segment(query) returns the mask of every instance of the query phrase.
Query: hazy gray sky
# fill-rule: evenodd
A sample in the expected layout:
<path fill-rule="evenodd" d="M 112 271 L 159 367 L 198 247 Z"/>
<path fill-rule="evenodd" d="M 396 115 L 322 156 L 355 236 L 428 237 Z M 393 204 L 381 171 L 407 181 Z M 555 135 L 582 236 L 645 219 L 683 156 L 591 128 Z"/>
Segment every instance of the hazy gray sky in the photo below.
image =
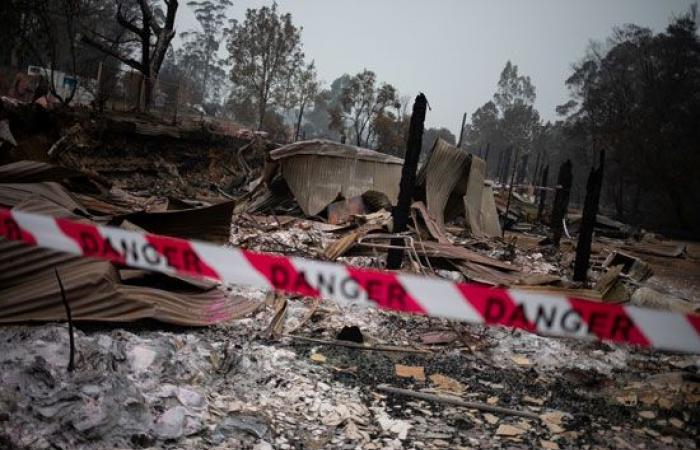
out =
<path fill-rule="evenodd" d="M 571 65 L 582 57 L 589 41 L 606 39 L 615 25 L 633 23 L 661 31 L 671 18 L 687 11 L 694 0 L 422 0 L 278 0 L 279 11 L 292 13 L 294 23 L 303 27 L 302 40 L 307 57 L 316 61 L 319 77 L 328 84 L 343 73 L 353 74 L 367 68 L 375 72 L 379 80 L 391 83 L 404 95 L 414 96 L 420 91 L 425 93 L 432 108 L 427 117 L 428 126 L 445 126 L 457 133 L 463 112 L 470 114 L 493 95 L 500 72 L 508 59 L 519 66 L 520 73 L 531 76 L 537 92 L 536 107 L 544 119 L 556 119 L 555 106 L 568 100 L 564 81 L 571 72 Z M 235 0 L 229 15 L 242 19 L 246 9 L 269 4 L 273 1 L 251 0 Z M 185 0 L 181 0 L 177 32 L 198 26 Z"/>

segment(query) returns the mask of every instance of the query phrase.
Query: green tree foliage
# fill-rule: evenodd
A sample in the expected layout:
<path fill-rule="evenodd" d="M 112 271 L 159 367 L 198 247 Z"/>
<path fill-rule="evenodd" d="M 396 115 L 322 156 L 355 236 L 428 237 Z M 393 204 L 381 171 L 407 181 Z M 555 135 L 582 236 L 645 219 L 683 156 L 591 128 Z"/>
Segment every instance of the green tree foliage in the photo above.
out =
<path fill-rule="evenodd" d="M 238 103 L 245 97 L 252 98 L 256 109 L 257 129 L 262 129 L 267 110 L 276 89 L 289 79 L 289 74 L 295 70 L 295 64 L 301 56 L 301 29 L 292 24 L 292 14 L 278 14 L 276 2 L 272 6 L 246 10 L 245 20 L 241 23 L 232 19 L 228 37 L 227 47 L 230 55 L 229 62 L 232 66 L 230 77 L 233 84 L 233 95 Z"/>
<path fill-rule="evenodd" d="M 605 191 L 608 202 L 615 206 L 618 216 L 632 220 L 643 217 L 663 217 L 659 212 L 671 212 L 676 223 L 686 229 L 700 230 L 700 213 L 697 207 L 700 202 L 700 153 L 696 150 L 700 137 L 700 39 L 697 32 L 696 8 L 692 7 L 690 12 L 674 20 L 663 33 L 655 34 L 648 29 L 632 25 L 617 28 L 605 44 L 592 45 L 566 82 L 571 92 L 572 100 L 558 109 L 565 115 L 568 135 L 584 145 L 589 154 L 605 149 L 608 157 Z"/>
<path fill-rule="evenodd" d="M 310 112 L 306 116 L 306 122 L 303 128 L 307 136 L 312 136 L 336 140 L 340 140 L 341 134 L 344 130 L 339 131 L 331 126 L 331 111 L 340 109 L 340 100 L 344 89 L 350 82 L 351 76 L 347 74 L 343 74 L 332 82 L 329 88 L 321 90 L 314 101 L 314 105 Z"/>
<path fill-rule="evenodd" d="M 437 139 L 441 138 L 451 144 L 456 145 L 456 137 L 449 129 L 442 127 L 433 127 L 424 129 L 421 154 L 421 160 L 424 160 L 428 155 Z"/>
<path fill-rule="evenodd" d="M 410 120 L 399 108 L 396 112 L 389 110 L 383 112 L 376 117 L 373 124 L 373 128 L 376 135 L 376 142 L 377 150 L 394 156 L 403 157 L 405 153 L 408 132 Z"/>
<path fill-rule="evenodd" d="M 528 76 L 519 75 L 517 66 L 508 61 L 501 73 L 492 101 L 488 101 L 473 113 L 467 131 L 467 142 L 470 147 L 480 150 L 489 147 L 490 152 L 487 169 L 491 176 L 507 175 L 515 165 L 518 171 L 518 179 L 524 179 L 527 175 L 531 178 L 534 174 L 528 172 L 530 167 L 528 163 L 532 158 L 533 146 L 540 124 L 539 112 L 533 107 L 536 96 L 535 88 Z M 510 153 L 519 155 L 519 161 L 510 161 Z"/>
<path fill-rule="evenodd" d="M 294 83 L 291 94 L 293 104 L 297 109 L 297 118 L 295 126 L 294 140 L 298 140 L 301 135 L 302 122 L 306 108 L 312 105 L 318 99 L 320 87 L 320 83 L 318 80 L 314 61 L 294 72 Z"/>
<path fill-rule="evenodd" d="M 213 103 L 220 104 L 223 90 L 226 79 L 226 72 L 224 68 L 225 61 L 217 57 L 223 37 L 226 20 L 226 9 L 234 4 L 229 0 L 201 0 L 188 2 L 187 5 L 191 7 L 202 30 L 190 30 L 180 34 L 183 44 L 177 51 L 177 56 L 183 77 L 191 82 L 196 88 L 196 103 Z"/>
<path fill-rule="evenodd" d="M 398 108 L 398 92 L 392 85 L 385 83 L 377 86 L 376 73 L 366 69 L 349 79 L 347 84 L 342 89 L 339 103 L 331 111 L 331 121 L 330 126 L 342 133 L 349 133 L 356 145 L 368 147 L 376 141 L 376 133 L 373 126 L 375 120 L 383 114 L 390 107 Z"/>

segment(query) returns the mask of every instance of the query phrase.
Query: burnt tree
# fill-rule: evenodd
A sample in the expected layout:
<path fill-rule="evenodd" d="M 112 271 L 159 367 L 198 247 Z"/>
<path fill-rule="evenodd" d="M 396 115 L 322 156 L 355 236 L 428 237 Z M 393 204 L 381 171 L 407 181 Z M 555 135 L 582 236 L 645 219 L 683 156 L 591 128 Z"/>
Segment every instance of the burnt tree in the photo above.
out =
<path fill-rule="evenodd" d="M 133 35 L 133 39 L 113 39 L 95 30 L 88 30 L 82 37 L 83 41 L 104 53 L 117 59 L 141 73 L 143 77 L 144 97 L 144 108 L 149 109 L 152 103 L 152 94 L 153 82 L 157 78 L 170 44 L 175 34 L 174 26 L 178 5 L 178 0 L 163 0 L 166 10 L 164 14 L 159 10 L 153 10 L 150 0 L 136 0 L 138 7 L 125 7 L 126 2 L 122 0 L 115 0 L 117 5 L 116 14 L 116 21 L 128 34 Z M 130 57 L 129 45 L 136 43 L 139 47 L 140 60 Z"/>
<path fill-rule="evenodd" d="M 542 180 L 541 178 L 539 201 L 537 217 L 537 222 L 542 222 L 542 218 L 546 201 L 547 193 L 547 188 L 548 176 L 549 164 L 544 169 L 542 175 Z"/>
<path fill-rule="evenodd" d="M 589 263 L 593 233 L 596 221 L 602 185 L 605 154 L 602 150 L 600 157 L 600 164 L 598 168 L 592 168 L 588 178 L 582 220 L 576 250 L 576 255 L 573 280 L 582 282 L 586 280 Z"/>
<path fill-rule="evenodd" d="M 392 212 L 394 233 L 400 233 L 406 230 L 408 221 L 409 211 L 414 192 L 417 168 L 421 149 L 428 100 L 421 92 L 415 100 L 411 117 L 405 157 L 400 184 L 400 188 L 397 205 Z M 391 248 L 387 256 L 387 269 L 399 269 L 403 258 L 403 249 Z M 403 239 L 394 238 L 391 246 L 403 246 Z"/>
<path fill-rule="evenodd" d="M 573 176 L 572 173 L 572 164 L 569 159 L 560 166 L 557 183 L 557 189 L 553 207 L 551 220 L 552 234 L 552 240 L 555 246 L 559 246 L 560 241 L 563 230 L 563 223 L 568 209 L 569 199 Z"/>

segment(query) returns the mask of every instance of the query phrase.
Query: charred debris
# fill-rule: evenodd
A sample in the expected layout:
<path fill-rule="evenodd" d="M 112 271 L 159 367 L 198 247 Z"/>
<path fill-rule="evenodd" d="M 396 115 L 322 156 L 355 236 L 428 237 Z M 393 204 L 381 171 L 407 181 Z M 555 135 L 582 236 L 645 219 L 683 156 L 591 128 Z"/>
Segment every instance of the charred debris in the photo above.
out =
<path fill-rule="evenodd" d="M 697 356 L 665 354 L 591 342 L 556 339 L 429 318 L 338 307 L 331 303 L 153 273 L 0 240 L 0 385 L 0 448 L 368 448 L 693 448 L 698 438 L 700 391 Z M 385 269 L 388 254 L 400 255 L 395 270 L 435 277 L 684 312 L 700 311 L 700 246 L 655 235 L 611 219 L 597 208 L 604 163 L 591 172 L 584 209 L 569 204 L 571 162 L 544 170 L 541 186 L 504 184 L 487 179 L 485 160 L 438 137 L 420 166 L 405 170 L 403 159 L 364 148 L 326 140 L 306 140 L 280 146 L 267 135 L 228 123 L 190 118 L 175 125 L 146 114 L 51 110 L 3 97 L 0 157 L 0 207 L 256 250 Z M 557 182 L 546 186 L 547 173 L 558 173 Z"/>

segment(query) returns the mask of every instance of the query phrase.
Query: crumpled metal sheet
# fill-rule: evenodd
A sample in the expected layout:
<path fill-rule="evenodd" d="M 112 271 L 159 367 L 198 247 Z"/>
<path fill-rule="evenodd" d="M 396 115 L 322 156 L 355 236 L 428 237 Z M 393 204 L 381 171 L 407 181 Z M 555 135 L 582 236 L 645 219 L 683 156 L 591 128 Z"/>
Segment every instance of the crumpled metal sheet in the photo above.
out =
<path fill-rule="evenodd" d="M 50 181 L 59 182 L 65 179 L 73 179 L 77 178 L 90 179 L 91 176 L 77 170 L 65 167 L 58 166 L 38 161 L 24 160 L 7 164 L 0 166 L 0 183 L 23 183 L 46 182 Z"/>
<path fill-rule="evenodd" d="M 502 232 L 494 196 L 493 187 L 489 185 L 490 186 L 484 186 L 482 193 L 482 198 L 479 218 L 481 229 L 486 236 L 500 236 Z"/>
<path fill-rule="evenodd" d="M 444 223 L 460 214 L 463 210 L 462 196 L 466 190 L 466 178 L 469 161 L 469 153 L 459 149 L 439 137 L 435 143 L 426 163 L 422 166 L 417 177 L 417 184 L 425 189 L 427 209 L 431 216 L 435 218 L 439 226 L 444 230 Z M 458 186 L 460 182 L 464 185 Z"/>
<path fill-rule="evenodd" d="M 468 172 L 468 178 L 466 191 L 463 196 L 466 220 L 472 232 L 476 236 L 482 236 L 486 234 L 481 225 L 481 216 L 484 187 L 486 165 L 484 160 L 472 155 L 470 161 Z"/>
<path fill-rule="evenodd" d="M 160 234 L 178 237 L 185 239 L 196 239 L 219 243 L 225 243 L 229 241 L 231 224 L 235 201 L 228 201 L 205 207 L 182 210 L 151 212 L 140 211 L 120 217 L 150 232 Z"/>
<path fill-rule="evenodd" d="M 258 308 L 258 302 L 244 297 L 227 297 L 223 291 L 215 289 L 204 292 L 192 289 L 187 292 L 174 292 L 148 287 L 124 285 L 117 270 L 110 262 L 93 260 L 37 247 L 31 247 L 15 242 L 0 240 L 0 323 L 32 321 L 65 321 L 65 313 L 54 271 L 57 268 L 66 290 L 67 299 L 71 307 L 73 319 L 79 321 L 129 322 L 148 318 L 180 325 L 203 326 L 231 320 L 246 316 Z"/>
<path fill-rule="evenodd" d="M 438 138 L 435 143 L 426 163 L 421 167 L 417 179 L 417 185 L 425 194 L 427 210 L 431 216 L 435 218 L 439 227 L 444 230 L 444 224 L 456 218 L 461 215 L 465 215 L 467 223 L 475 236 L 500 236 L 500 226 L 493 223 L 494 212 L 490 207 L 494 200 L 486 197 L 490 194 L 493 198 L 493 190 L 484 190 L 485 174 L 485 161 Z"/>
<path fill-rule="evenodd" d="M 7 142 L 13 146 L 17 146 L 17 143 L 13 135 L 9 126 L 9 120 L 0 120 L 0 147 L 3 141 Z"/>
<path fill-rule="evenodd" d="M 320 155 L 324 156 L 380 162 L 391 164 L 403 165 L 403 159 L 369 149 L 322 139 L 316 139 L 312 140 L 301 141 L 281 147 L 270 152 L 270 158 L 273 160 L 279 160 L 299 155 Z"/>
<path fill-rule="evenodd" d="M 84 207 L 80 205 L 71 193 L 60 184 L 53 182 L 44 182 L 40 183 L 0 183 L 0 205 L 6 207 L 13 207 L 33 197 L 38 197 L 60 206 L 73 213 L 80 213 L 86 217 L 88 214 Z"/>
<path fill-rule="evenodd" d="M 305 214 L 311 216 L 318 214 L 327 206 L 341 196 L 345 199 L 361 195 L 368 191 L 376 191 L 384 193 L 392 204 L 397 202 L 403 160 L 367 149 L 321 140 L 314 140 L 295 143 L 269 152 L 272 159 L 280 162 L 282 174 L 299 205 Z"/>

